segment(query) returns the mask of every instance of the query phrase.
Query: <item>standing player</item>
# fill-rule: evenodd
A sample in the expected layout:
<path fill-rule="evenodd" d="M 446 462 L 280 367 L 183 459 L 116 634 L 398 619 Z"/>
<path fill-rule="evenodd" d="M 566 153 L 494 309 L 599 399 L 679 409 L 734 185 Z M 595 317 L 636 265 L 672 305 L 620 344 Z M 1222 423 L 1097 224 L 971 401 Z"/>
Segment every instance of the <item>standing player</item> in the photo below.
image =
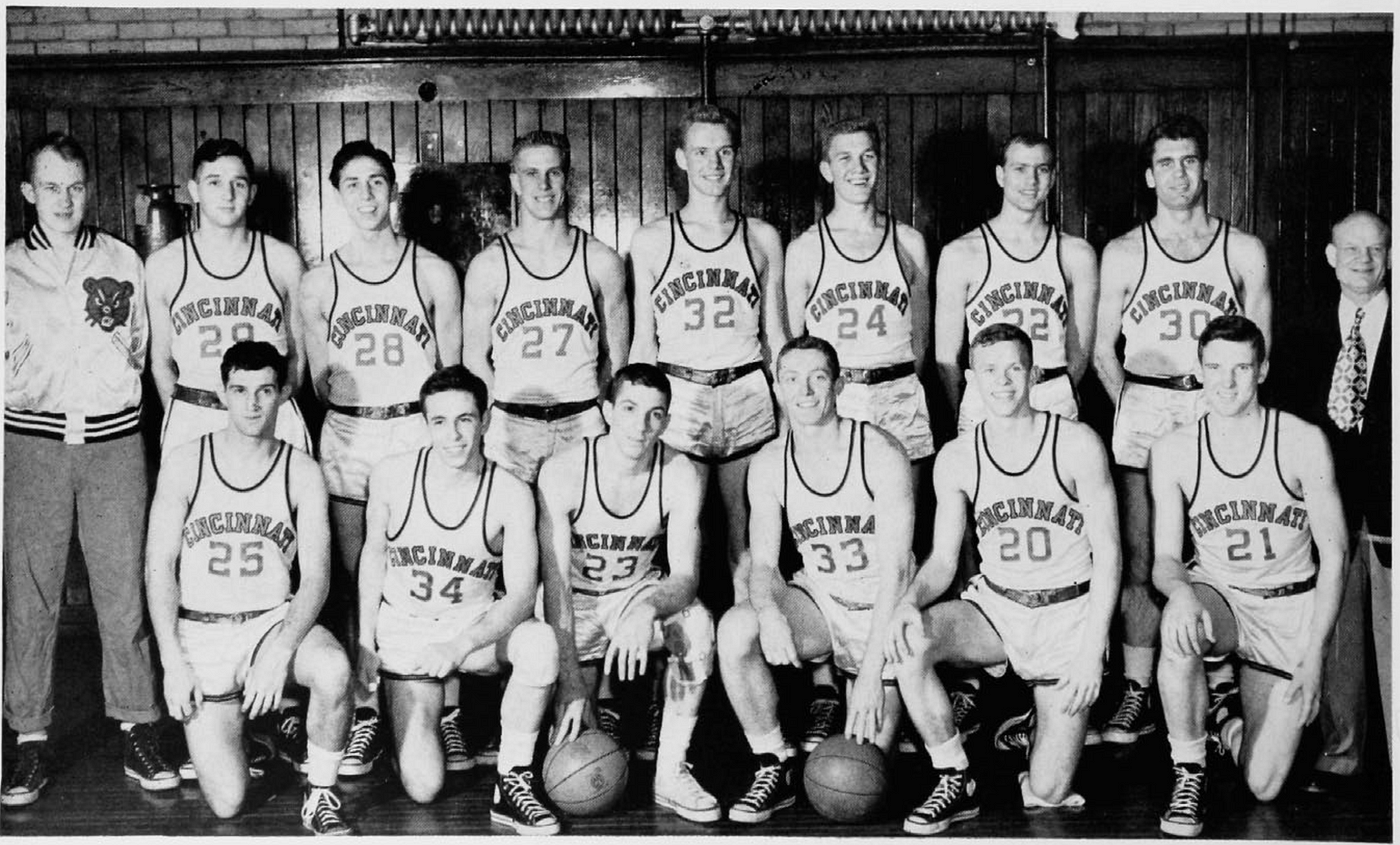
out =
<path fill-rule="evenodd" d="M 671 653 L 664 679 L 665 698 L 657 751 L 654 802 L 693 822 L 713 822 L 721 817 L 719 802 L 694 779 L 686 756 L 707 681 L 713 671 L 714 627 L 712 616 L 696 598 L 700 566 L 700 517 L 706 477 L 690 459 L 659 442 L 666 425 L 671 395 L 670 381 L 654 365 L 635 363 L 622 368 L 613 379 L 602 407 L 610 431 L 558 453 L 544 464 L 539 477 L 540 535 L 547 616 L 554 625 L 561 655 L 555 745 L 575 738 L 583 725 L 598 722 L 593 701 L 599 679 L 598 666 L 626 681 L 645 673 L 649 654 L 664 647 Z M 664 541 L 670 573 L 663 577 L 652 561 Z"/>
<path fill-rule="evenodd" d="M 938 663 L 989 666 L 1006 663 L 1033 686 L 1037 730 L 1030 746 L 1029 771 L 1020 776 L 1024 807 L 1081 806 L 1083 799 L 1071 790 L 1089 718 L 1089 708 L 1097 697 L 1121 568 L 1115 500 L 1104 447 L 1089 427 L 1031 407 L 1030 393 L 1038 382 L 1031 337 L 1017 327 L 998 322 L 978 332 L 968 349 L 974 382 L 989 417 L 941 451 L 933 470 L 937 501 L 933 554 L 897 606 L 885 646 L 887 659 L 896 662 L 900 689 L 933 763 L 936 781 L 930 796 L 905 819 L 905 832 L 930 835 L 979 813 L 978 799 L 950 701 L 934 669 Z M 974 514 L 982 570 L 957 599 L 937 602 L 955 577 L 969 503 Z"/>
<path fill-rule="evenodd" d="M 1151 523 L 1146 468 L 1149 446 L 1164 434 L 1192 423 L 1202 412 L 1195 346 L 1206 325 L 1217 316 L 1244 313 L 1269 337 L 1272 308 L 1266 254 L 1260 241 L 1207 212 L 1206 184 L 1209 176 L 1206 130 L 1194 118 L 1176 114 L 1152 127 L 1143 144 L 1146 185 L 1155 192 L 1156 208 L 1153 218 L 1107 244 L 1103 254 L 1094 361 L 1101 382 L 1116 407 L 1113 436 L 1127 563 L 1119 610 L 1123 620 L 1124 694 L 1100 733 L 1104 741 L 1128 745 L 1155 728 L 1150 716 L 1153 663 L 1161 612 L 1151 591 Z M 1125 356 L 1120 364 L 1116 349 L 1121 336 Z"/>
<path fill-rule="evenodd" d="M 568 222 L 567 185 L 571 168 L 569 140 L 557 132 L 533 131 L 516 139 L 512 151 L 510 181 L 520 212 L 519 224 L 474 258 L 465 277 L 465 308 L 462 314 L 463 359 L 468 367 L 486 381 L 496 409 L 485 437 L 485 457 L 533 485 L 542 462 L 566 444 L 603 432 L 604 425 L 597 404 L 601 384 L 627 360 L 628 330 L 624 265 L 615 251 Z"/>
<path fill-rule="evenodd" d="M 221 401 L 227 409 L 225 429 L 167 450 L 150 513 L 146 579 L 152 622 L 163 659 L 165 701 L 171 715 L 181 721 L 202 792 L 215 815 L 228 819 L 242 810 L 250 777 L 243 745 L 243 722 L 272 712 L 287 680 L 309 688 L 307 783 L 302 806 L 302 823 L 317 835 L 343 835 L 353 832 L 343 819 L 336 781 L 350 719 L 349 662 L 338 642 L 315 621 L 329 590 L 329 534 L 324 483 L 312 458 L 273 437 L 280 404 L 288 397 L 287 359 L 266 341 L 244 341 L 233 344 L 221 360 Z M 299 571 L 298 590 L 291 592 L 292 565 Z"/>
<path fill-rule="evenodd" d="M 506 664 L 513 668 L 501 706 L 501 745 L 491 821 L 527 834 L 554 834 L 561 829 L 557 818 L 543 805 L 532 768 L 536 738 L 558 670 L 556 644 L 548 626 L 531 618 L 539 578 L 533 500 L 527 485 L 484 459 L 480 446 L 488 395 L 485 384 L 459 364 L 432 373 L 420 388 L 420 403 L 432 446 L 384 459 L 371 473 L 365 544 L 359 570 L 360 654 L 375 656 L 359 663 L 360 683 L 371 689 L 385 677 L 399 776 L 409 797 L 420 804 L 435 800 L 444 782 L 445 760 L 438 729 L 444 708 L 443 680 L 460 671 L 498 675 Z M 498 601 L 493 594 L 502 575 L 506 593 Z"/>
<path fill-rule="evenodd" d="M 320 442 L 322 470 L 325 474 L 337 553 L 350 576 L 351 594 L 365 534 L 365 509 L 370 469 L 386 456 L 418 448 L 427 441 L 426 425 L 420 414 L 416 386 L 439 367 L 460 363 L 460 291 L 452 265 L 394 232 L 390 219 L 396 188 L 393 163 L 388 154 L 364 140 L 347 143 L 334 155 L 329 179 L 354 229 L 350 240 L 304 276 L 302 295 L 305 344 L 314 392 L 328 405 Z M 378 734 L 378 698 L 368 690 L 357 689 L 355 718 L 342 771 L 347 776 L 367 773 L 384 748 Z M 346 595 L 344 612 L 349 616 L 348 642 L 357 642 L 355 599 Z"/>
<path fill-rule="evenodd" d="M 1303 729 L 1318 713 L 1324 657 L 1340 605 L 1346 540 L 1345 521 L 1326 436 L 1316 427 L 1290 414 L 1262 407 L 1256 394 L 1268 371 L 1264 335 L 1250 321 L 1238 315 L 1211 320 L 1198 341 L 1208 413 L 1194 425 L 1164 436 L 1152 446 L 1150 463 L 1156 552 L 1152 581 L 1168 600 L 1162 615 L 1160 677 L 1163 707 L 1174 770 L 1174 789 L 1159 826 L 1164 832 L 1180 836 L 1198 836 L 1203 829 L 1207 731 L 1241 767 L 1250 790 L 1261 802 L 1276 798 L 1290 770 Z M 1203 661 L 1235 653 L 1241 658 L 1239 709 L 1226 705 L 1207 726 L 1207 687 Z M 1183 563 L 1182 536 L 1189 527 L 1198 562 L 1190 571 Z"/>
<path fill-rule="evenodd" d="M 841 418 L 836 411 L 840 367 L 833 347 L 821 338 L 806 336 L 788 342 L 777 357 L 777 390 L 791 428 L 787 436 L 764 447 L 755 458 L 749 480 L 753 566 L 748 601 L 733 607 L 721 620 L 717 639 L 725 689 L 758 764 L 748 791 L 729 809 L 731 821 L 759 824 L 795 802 L 793 749 L 784 739 L 777 717 L 777 692 L 769 664 L 799 666 L 801 661 L 828 656 L 848 679 L 846 735 L 890 751 L 900 716 L 900 699 L 882 648 L 885 626 L 910 577 L 914 502 L 913 477 L 906 455 L 895 439 L 872 424 Z M 790 584 L 782 585 L 777 566 L 784 518 L 804 563 Z"/>
<path fill-rule="evenodd" d="M 699 105 L 687 112 L 676 129 L 674 160 L 687 177 L 687 203 L 676 213 L 638 229 L 631 244 L 636 320 L 630 361 L 656 364 L 670 376 L 674 399 L 663 439 L 672 448 L 715 466 L 728 529 L 728 557 L 737 600 L 745 598 L 746 579 L 739 571 L 748 546 L 744 483 L 753 453 L 777 433 L 772 394 L 764 369 L 786 337 L 780 307 L 783 282 L 783 252 L 777 231 L 766 222 L 734 213 L 728 202 L 741 140 L 738 118 L 732 112 L 714 105 Z"/>
<path fill-rule="evenodd" d="M 228 415 L 218 400 L 222 354 L 238 340 L 264 340 L 288 357 L 288 397 L 296 393 L 304 372 L 299 294 L 303 262 L 293 247 L 248 229 L 247 212 L 256 195 L 251 155 L 238 142 L 226 139 L 211 139 L 201 144 L 193 156 L 193 175 L 188 188 L 197 205 L 198 225 L 194 232 L 155 252 L 147 259 L 147 306 L 151 319 L 152 375 L 166 412 L 161 441 L 163 451 L 225 427 Z M 277 415 L 276 436 L 310 454 L 311 441 L 296 403 L 290 398 Z"/>

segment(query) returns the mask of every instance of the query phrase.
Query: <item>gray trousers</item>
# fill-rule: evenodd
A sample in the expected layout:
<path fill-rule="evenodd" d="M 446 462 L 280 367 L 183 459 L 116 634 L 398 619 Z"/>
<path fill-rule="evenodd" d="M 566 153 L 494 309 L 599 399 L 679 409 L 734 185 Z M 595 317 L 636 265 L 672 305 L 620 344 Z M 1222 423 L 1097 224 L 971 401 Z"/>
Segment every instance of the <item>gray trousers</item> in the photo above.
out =
<path fill-rule="evenodd" d="M 4 715 L 16 732 L 32 732 L 48 728 L 53 718 L 53 675 L 61 599 L 75 517 L 87 568 L 101 642 L 105 713 L 115 720 L 154 723 L 160 715 L 152 658 L 151 633 L 145 618 L 143 568 L 147 499 L 147 477 L 143 443 L 138 433 L 104 443 L 75 444 L 8 432 L 4 433 Z"/>

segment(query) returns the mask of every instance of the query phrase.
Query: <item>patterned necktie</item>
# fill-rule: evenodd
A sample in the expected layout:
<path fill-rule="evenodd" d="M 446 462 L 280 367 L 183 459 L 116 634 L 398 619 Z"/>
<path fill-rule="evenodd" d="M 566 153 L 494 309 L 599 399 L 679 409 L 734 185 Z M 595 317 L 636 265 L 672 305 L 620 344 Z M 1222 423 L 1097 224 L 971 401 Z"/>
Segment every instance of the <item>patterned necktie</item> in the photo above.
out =
<path fill-rule="evenodd" d="M 1351 330 L 1344 341 L 1335 366 L 1328 401 L 1328 413 L 1340 431 L 1346 432 L 1360 429 L 1367 390 L 1367 355 L 1360 329 L 1365 311 L 1358 308 Z"/>

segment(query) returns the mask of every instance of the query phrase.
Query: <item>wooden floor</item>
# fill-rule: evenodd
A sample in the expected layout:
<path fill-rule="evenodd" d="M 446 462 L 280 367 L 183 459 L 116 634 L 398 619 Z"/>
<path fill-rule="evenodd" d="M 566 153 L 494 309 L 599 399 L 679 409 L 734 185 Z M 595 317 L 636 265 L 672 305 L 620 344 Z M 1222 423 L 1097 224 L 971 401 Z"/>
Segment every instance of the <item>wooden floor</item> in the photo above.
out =
<path fill-rule="evenodd" d="M 194 784 L 167 793 L 148 793 L 122 775 L 119 737 L 115 725 L 101 716 L 101 697 L 95 665 L 96 639 L 88 634 L 67 632 L 61 639 L 60 699 L 53 737 L 57 761 L 53 784 L 33 808 L 0 811 L 0 835 L 300 835 L 300 780 L 280 763 L 262 782 L 251 806 L 238 820 L 220 821 L 209 812 Z M 1075 787 L 1088 799 L 1084 810 L 1027 812 L 1021 808 L 1015 776 L 1022 759 L 989 749 L 990 732 L 1020 693 L 996 681 L 985 688 L 984 699 L 999 704 L 985 715 L 988 726 L 968 744 L 983 796 L 981 817 L 953 828 L 955 837 L 1046 838 L 1156 838 L 1169 778 L 1165 741 L 1158 734 L 1129 749 L 1105 745 L 1087 750 Z M 1206 836 L 1221 839 L 1392 841 L 1391 783 L 1382 744 L 1369 755 L 1373 773 L 1359 795 L 1342 798 L 1315 798 L 1297 789 L 1298 773 L 1281 798 L 1268 806 L 1256 803 L 1229 764 L 1213 760 Z M 625 805 L 607 818 L 566 820 L 566 834 L 644 835 L 898 836 L 901 817 L 929 789 L 929 763 L 924 755 L 908 755 L 893 762 L 893 789 L 885 816 L 874 824 L 839 826 L 820 817 L 803 801 L 758 828 L 725 822 L 707 826 L 690 823 L 650 806 L 650 764 L 635 763 Z M 348 814 L 361 833 L 370 835 L 487 834 L 492 772 L 478 770 L 450 776 L 444 795 L 431 806 L 417 806 L 406 798 L 386 764 L 370 775 L 343 783 Z M 696 776 L 727 804 L 747 785 L 748 752 L 717 683 L 706 698 L 691 754 Z M 782 680 L 791 691 L 782 716 L 794 729 L 801 716 L 801 678 L 795 674 Z M 178 743 L 178 730 L 168 724 L 166 733 L 172 747 Z M 12 750 L 13 736 L 6 736 L 6 751 Z"/>

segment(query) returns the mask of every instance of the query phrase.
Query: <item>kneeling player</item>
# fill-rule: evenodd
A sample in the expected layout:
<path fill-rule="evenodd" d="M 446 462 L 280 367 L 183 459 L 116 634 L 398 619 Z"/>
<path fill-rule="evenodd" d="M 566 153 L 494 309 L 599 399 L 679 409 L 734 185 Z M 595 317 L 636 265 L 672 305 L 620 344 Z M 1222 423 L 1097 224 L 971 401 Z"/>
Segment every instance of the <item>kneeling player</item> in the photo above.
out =
<path fill-rule="evenodd" d="M 1291 415 L 1260 406 L 1257 392 L 1268 371 L 1263 336 L 1254 324 L 1241 316 L 1226 316 L 1209 322 L 1198 344 L 1207 414 L 1194 425 L 1162 437 L 1150 451 L 1151 488 L 1155 502 L 1153 582 L 1168 599 L 1161 622 L 1162 651 L 1158 674 L 1174 770 L 1174 789 L 1160 823 L 1162 831 L 1184 837 L 1201 833 L 1206 782 L 1207 694 L 1204 660 L 1236 653 L 1241 659 L 1240 700 L 1215 710 L 1214 738 L 1242 768 L 1251 792 L 1262 802 L 1276 798 L 1291 767 L 1303 729 L 1318 713 L 1323 659 L 1339 607 L 1345 549 L 1345 524 L 1327 441 L 1319 429 Z M 1197 553 L 1197 565 L 1189 571 L 1182 562 L 1182 535 L 1188 527 Z"/>
<path fill-rule="evenodd" d="M 904 831 L 918 835 L 933 834 L 979 813 L 978 799 L 949 698 L 934 668 L 939 664 L 990 666 L 1007 663 L 1033 687 L 1037 727 L 1030 749 L 1029 772 L 1021 776 L 1021 794 L 1025 807 L 1079 806 L 1084 799 L 1071 791 L 1092 704 L 1098 695 L 1110 622 L 1117 596 L 1120 566 L 1116 505 L 1105 451 L 1098 437 L 1086 426 L 1030 407 L 1030 392 L 1037 380 L 1029 336 L 1012 325 L 996 324 L 978 333 L 969 346 L 973 379 L 989 417 L 941 451 L 935 461 L 934 486 L 938 502 L 932 555 L 896 608 L 885 647 L 887 658 L 896 662 L 900 689 L 935 769 L 935 785 L 928 798 L 905 819 Z M 958 599 L 934 603 L 954 579 L 966 520 L 966 502 L 973 507 L 982 570 Z"/>
<path fill-rule="evenodd" d="M 713 669 L 714 627 L 710 614 L 697 600 L 700 542 L 699 516 L 705 489 L 704 475 L 690 458 L 658 442 L 668 418 L 671 395 L 668 378 L 652 364 L 630 364 L 615 374 L 602 407 L 610 432 L 550 457 L 539 475 L 540 525 L 547 616 L 555 628 L 561 655 L 561 680 L 556 703 L 556 745 L 575 738 L 584 724 L 596 725 L 593 697 L 598 683 L 597 660 L 607 675 L 615 664 L 619 677 L 625 681 L 645 672 L 649 653 L 665 647 L 670 653 L 664 682 L 665 696 L 656 761 L 654 802 L 695 823 L 717 821 L 721 814 L 717 800 L 694 780 L 686 756 L 704 689 Z M 671 572 L 664 578 L 652 562 L 664 538 Z M 585 673 L 579 663 L 593 661 Z"/>
<path fill-rule="evenodd" d="M 909 578 L 914 504 L 913 478 L 907 456 L 896 440 L 874 425 L 839 417 L 835 406 L 841 383 L 837 354 L 827 341 L 807 335 L 786 343 L 777 359 L 777 390 L 791 433 L 763 448 L 754 459 L 748 478 L 753 565 L 748 601 L 735 606 L 722 618 L 718 635 L 720 660 L 727 693 L 758 764 L 750 787 L 728 812 L 732 821 L 759 824 L 795 802 L 793 748 L 785 741 L 777 718 L 778 698 L 770 664 L 799 666 L 801 662 L 831 656 L 837 669 L 850 678 L 845 734 L 890 750 L 900 715 L 899 696 L 881 647 L 884 627 Z M 789 585 L 779 581 L 778 555 L 784 516 L 804 564 Z"/>
<path fill-rule="evenodd" d="M 147 585 L 150 614 L 164 664 L 164 694 L 169 713 L 181 721 L 201 789 L 215 815 L 230 818 L 242 809 L 250 777 L 243 745 L 243 718 L 256 719 L 274 708 L 288 679 L 309 689 L 307 782 L 302 809 L 303 824 L 317 834 L 339 835 L 353 832 L 341 816 L 336 781 L 350 720 L 349 661 L 336 640 L 315 622 L 328 591 L 329 534 L 326 493 L 319 469 L 308 455 L 274 438 L 278 407 L 287 399 L 287 359 L 266 341 L 236 343 L 223 355 L 221 400 L 228 409 L 228 427 L 166 452 L 151 510 L 147 551 Z M 296 594 L 290 592 L 290 574 L 294 559 L 301 574 Z"/>
<path fill-rule="evenodd" d="M 417 803 L 433 801 L 444 783 L 445 761 L 438 728 L 443 709 L 443 680 L 457 672 L 498 675 L 507 663 L 513 670 L 501 704 L 501 743 L 491 821 L 525 834 L 554 834 L 561 829 L 557 818 L 542 803 L 532 767 L 536 739 L 558 670 L 557 650 L 549 627 L 530 617 L 538 585 L 533 498 L 524 483 L 485 459 L 480 446 L 488 391 L 482 381 L 458 364 L 431 374 L 421 387 L 419 400 L 432 446 L 385 459 L 373 469 L 370 479 L 366 537 L 359 572 L 361 654 L 378 656 L 362 662 L 360 683 L 372 690 L 379 674 L 386 680 L 398 769 L 406 793 Z M 505 596 L 493 598 L 498 574 L 504 576 Z"/>

